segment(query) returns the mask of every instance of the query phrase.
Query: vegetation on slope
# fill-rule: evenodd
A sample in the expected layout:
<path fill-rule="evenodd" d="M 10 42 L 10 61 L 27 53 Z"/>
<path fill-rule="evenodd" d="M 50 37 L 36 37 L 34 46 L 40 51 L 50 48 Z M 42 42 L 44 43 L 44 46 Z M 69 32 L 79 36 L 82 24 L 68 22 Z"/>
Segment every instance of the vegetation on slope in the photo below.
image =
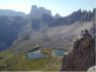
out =
<path fill-rule="evenodd" d="M 1 52 L 0 55 L 0 70 L 3 71 L 1 70 L 6 71 L 6 70 L 9 71 L 60 71 L 61 63 L 61 59 L 59 58 L 54 57 L 50 56 L 46 57 L 48 58 L 36 59 L 28 59 L 27 54 L 25 53 L 14 54 L 9 52 Z"/>

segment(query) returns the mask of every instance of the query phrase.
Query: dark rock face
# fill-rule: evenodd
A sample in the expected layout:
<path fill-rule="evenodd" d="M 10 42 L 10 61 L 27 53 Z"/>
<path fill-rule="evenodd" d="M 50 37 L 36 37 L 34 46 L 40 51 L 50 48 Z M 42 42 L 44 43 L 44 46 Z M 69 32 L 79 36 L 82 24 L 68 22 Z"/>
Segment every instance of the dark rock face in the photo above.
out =
<path fill-rule="evenodd" d="M 0 51 L 3 50 L 4 50 L 11 46 L 13 42 L 17 39 L 18 35 L 22 29 L 23 27 L 26 23 L 23 17 L 15 16 L 15 17 L 1 16 L 0 17 Z"/>
<path fill-rule="evenodd" d="M 72 51 L 69 55 L 65 56 L 64 56 L 62 68 L 61 70 L 64 71 L 85 71 L 92 66 L 96 65 L 95 64 L 95 42 L 94 38 L 93 38 L 89 35 L 90 36 L 85 35 L 85 36 L 78 40 L 74 42 L 74 46 Z"/>

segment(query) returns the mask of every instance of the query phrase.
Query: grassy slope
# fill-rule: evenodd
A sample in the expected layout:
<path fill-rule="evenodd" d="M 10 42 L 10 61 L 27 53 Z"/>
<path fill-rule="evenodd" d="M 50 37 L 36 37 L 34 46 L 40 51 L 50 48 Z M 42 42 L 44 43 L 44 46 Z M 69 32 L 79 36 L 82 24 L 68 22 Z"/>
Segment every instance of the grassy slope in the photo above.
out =
<path fill-rule="evenodd" d="M 61 66 L 61 62 L 60 58 L 56 58 L 49 56 L 48 58 L 36 59 L 32 59 L 32 60 L 27 58 L 26 53 L 17 54 L 13 54 L 7 51 L 3 52 L 0 53 L 0 57 L 2 57 L 2 59 L 0 61 L 0 70 L 7 70 L 18 71 L 22 70 L 23 71 L 31 71 L 29 70 L 35 71 L 33 70 L 38 71 L 59 71 Z"/>

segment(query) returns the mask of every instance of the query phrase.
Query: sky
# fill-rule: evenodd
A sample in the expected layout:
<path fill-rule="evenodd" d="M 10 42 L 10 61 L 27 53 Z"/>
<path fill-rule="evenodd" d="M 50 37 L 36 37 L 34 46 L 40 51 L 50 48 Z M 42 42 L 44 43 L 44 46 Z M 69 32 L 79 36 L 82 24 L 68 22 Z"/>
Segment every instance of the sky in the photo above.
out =
<path fill-rule="evenodd" d="M 27 14 L 30 12 L 32 5 L 37 5 L 39 7 L 45 7 L 47 9 L 51 10 L 53 15 L 56 15 L 54 14 L 58 13 L 62 16 L 66 16 L 75 11 L 80 10 L 78 9 L 87 10 L 91 10 L 91 12 L 93 8 L 96 7 L 95 3 L 96 1 L 96 0 L 0 0 L 0 9 L 9 9 L 23 12 Z"/>

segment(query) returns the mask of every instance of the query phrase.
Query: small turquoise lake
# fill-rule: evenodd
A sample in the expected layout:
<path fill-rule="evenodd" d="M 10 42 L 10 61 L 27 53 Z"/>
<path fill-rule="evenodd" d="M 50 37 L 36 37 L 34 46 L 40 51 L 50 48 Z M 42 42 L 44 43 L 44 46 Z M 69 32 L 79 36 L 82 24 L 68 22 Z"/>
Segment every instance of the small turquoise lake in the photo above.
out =
<path fill-rule="evenodd" d="M 37 50 L 33 52 L 29 52 L 27 55 L 29 59 L 35 59 L 42 58 L 46 58 L 48 56 L 40 52 L 40 50 Z"/>
<path fill-rule="evenodd" d="M 37 51 L 28 52 L 27 55 L 29 59 L 33 59 L 44 58 L 48 57 L 48 55 L 46 54 L 41 53 L 41 50 L 35 50 Z M 64 55 L 64 51 L 62 50 L 58 50 L 56 49 L 55 51 L 55 49 L 51 51 L 51 55 L 55 57 L 63 57 Z"/>
<path fill-rule="evenodd" d="M 64 56 L 64 51 L 62 50 L 53 50 L 52 53 L 53 56 L 55 56 L 59 57 Z"/>

